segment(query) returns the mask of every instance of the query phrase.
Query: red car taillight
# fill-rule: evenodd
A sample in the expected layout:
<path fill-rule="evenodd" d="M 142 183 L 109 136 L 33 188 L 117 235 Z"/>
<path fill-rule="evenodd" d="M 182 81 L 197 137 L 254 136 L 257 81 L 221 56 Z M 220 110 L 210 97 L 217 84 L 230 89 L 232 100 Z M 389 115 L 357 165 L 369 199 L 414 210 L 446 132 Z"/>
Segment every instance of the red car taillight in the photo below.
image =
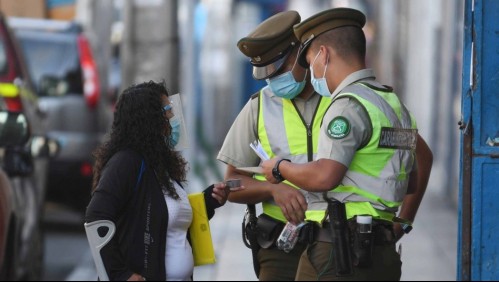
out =
<path fill-rule="evenodd" d="M 18 87 L 11 83 L 0 83 L 0 97 L 3 99 L 5 107 L 8 111 L 17 112 L 21 112 L 23 109 L 23 107 Z"/>
<path fill-rule="evenodd" d="M 81 176 L 86 177 L 91 177 L 93 169 L 91 164 L 87 162 L 85 162 L 81 164 L 80 168 L 80 172 Z"/>
<path fill-rule="evenodd" d="M 23 108 L 22 103 L 19 97 L 14 97 L 16 98 L 4 98 L 5 104 L 8 111 L 17 112 L 22 112 Z"/>
<path fill-rule="evenodd" d="M 82 71 L 84 84 L 83 87 L 84 94 L 88 106 L 93 109 L 97 106 L 100 96 L 100 85 L 97 67 L 94 59 L 92 53 L 90 45 L 87 39 L 82 34 L 78 38 L 78 46 L 80 53 L 80 60 Z"/>

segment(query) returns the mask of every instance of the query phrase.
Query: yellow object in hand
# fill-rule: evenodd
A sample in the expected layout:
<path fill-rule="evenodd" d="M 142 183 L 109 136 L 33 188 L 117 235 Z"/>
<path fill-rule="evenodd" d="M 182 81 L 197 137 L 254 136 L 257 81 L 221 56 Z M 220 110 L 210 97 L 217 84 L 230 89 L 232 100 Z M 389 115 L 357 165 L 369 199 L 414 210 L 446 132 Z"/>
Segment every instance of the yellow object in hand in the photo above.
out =
<path fill-rule="evenodd" d="M 189 231 L 194 258 L 194 264 L 197 266 L 208 264 L 213 264 L 216 262 L 208 217 L 203 193 L 195 193 L 187 195 L 193 211 L 193 219 Z"/>

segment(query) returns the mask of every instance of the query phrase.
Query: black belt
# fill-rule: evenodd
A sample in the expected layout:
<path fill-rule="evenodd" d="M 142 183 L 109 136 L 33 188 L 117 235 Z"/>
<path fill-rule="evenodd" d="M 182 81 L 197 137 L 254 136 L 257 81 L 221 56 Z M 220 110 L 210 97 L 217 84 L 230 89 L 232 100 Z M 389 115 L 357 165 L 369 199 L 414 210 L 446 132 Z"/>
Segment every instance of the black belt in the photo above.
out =
<path fill-rule="evenodd" d="M 321 242 L 332 243 L 332 236 L 330 227 L 329 222 L 324 222 L 322 227 L 314 223 L 309 224 L 311 225 L 310 230 L 302 232 L 301 237 L 301 241 L 309 242 L 310 243 L 317 242 Z M 381 245 L 390 244 L 395 242 L 395 237 L 393 231 L 393 227 L 390 223 L 383 221 L 373 221 L 372 231 L 374 234 L 374 245 Z M 350 230 L 350 235 L 353 235 L 356 229 L 356 222 L 350 221 L 348 225 Z"/>

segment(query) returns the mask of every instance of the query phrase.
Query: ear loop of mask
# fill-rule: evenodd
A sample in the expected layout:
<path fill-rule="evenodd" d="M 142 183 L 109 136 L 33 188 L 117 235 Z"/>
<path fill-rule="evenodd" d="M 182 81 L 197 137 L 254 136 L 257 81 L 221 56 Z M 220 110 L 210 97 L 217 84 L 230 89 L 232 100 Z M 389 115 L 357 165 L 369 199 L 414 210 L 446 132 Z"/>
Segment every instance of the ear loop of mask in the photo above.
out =
<path fill-rule="evenodd" d="M 296 56 L 295 61 L 292 68 L 289 72 L 290 72 L 294 80 L 294 76 L 293 71 L 298 61 L 298 56 Z M 306 71 L 304 76 L 302 80 L 298 82 L 303 82 L 305 80 L 308 73 L 308 69 L 304 70 Z M 275 79 L 278 77 L 286 75 L 287 71 L 286 73 L 280 74 L 279 76 L 272 78 Z M 270 80 L 272 80 L 271 78 Z M 295 80 L 296 82 L 296 79 Z"/>
<path fill-rule="evenodd" d="M 291 70 L 291 72 L 294 78 L 293 71 L 298 61 L 298 55 L 295 56 L 295 61 Z M 308 69 L 305 69 L 305 74 L 303 78 L 300 82 L 303 82 L 306 78 L 308 73 Z M 297 55 L 298 54 L 299 54 L 301 47 L 299 47 Z"/>
<path fill-rule="evenodd" d="M 323 78 L 325 78 L 325 76 L 329 62 L 329 54 L 327 54 L 327 56 L 325 68 L 323 75 Z"/>
<path fill-rule="evenodd" d="M 320 78 L 325 78 L 325 76 L 327 69 L 329 61 L 329 56 L 328 54 L 327 58 L 324 72 L 323 73 L 323 77 Z M 313 67 L 319 55 L 322 51 L 323 50 L 319 50 L 319 51 L 313 61 L 311 65 Z"/>

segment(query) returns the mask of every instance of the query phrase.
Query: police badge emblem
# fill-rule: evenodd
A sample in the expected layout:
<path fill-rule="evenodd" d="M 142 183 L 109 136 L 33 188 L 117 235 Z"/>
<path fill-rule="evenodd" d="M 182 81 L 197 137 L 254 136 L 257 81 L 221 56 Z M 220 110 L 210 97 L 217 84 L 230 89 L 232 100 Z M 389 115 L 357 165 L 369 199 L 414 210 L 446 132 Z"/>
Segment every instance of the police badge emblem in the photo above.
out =
<path fill-rule="evenodd" d="M 327 128 L 327 133 L 329 137 L 336 139 L 341 139 L 345 137 L 349 134 L 350 130 L 350 124 L 348 120 L 344 117 L 342 116 L 338 116 L 333 119 L 329 124 Z"/>

